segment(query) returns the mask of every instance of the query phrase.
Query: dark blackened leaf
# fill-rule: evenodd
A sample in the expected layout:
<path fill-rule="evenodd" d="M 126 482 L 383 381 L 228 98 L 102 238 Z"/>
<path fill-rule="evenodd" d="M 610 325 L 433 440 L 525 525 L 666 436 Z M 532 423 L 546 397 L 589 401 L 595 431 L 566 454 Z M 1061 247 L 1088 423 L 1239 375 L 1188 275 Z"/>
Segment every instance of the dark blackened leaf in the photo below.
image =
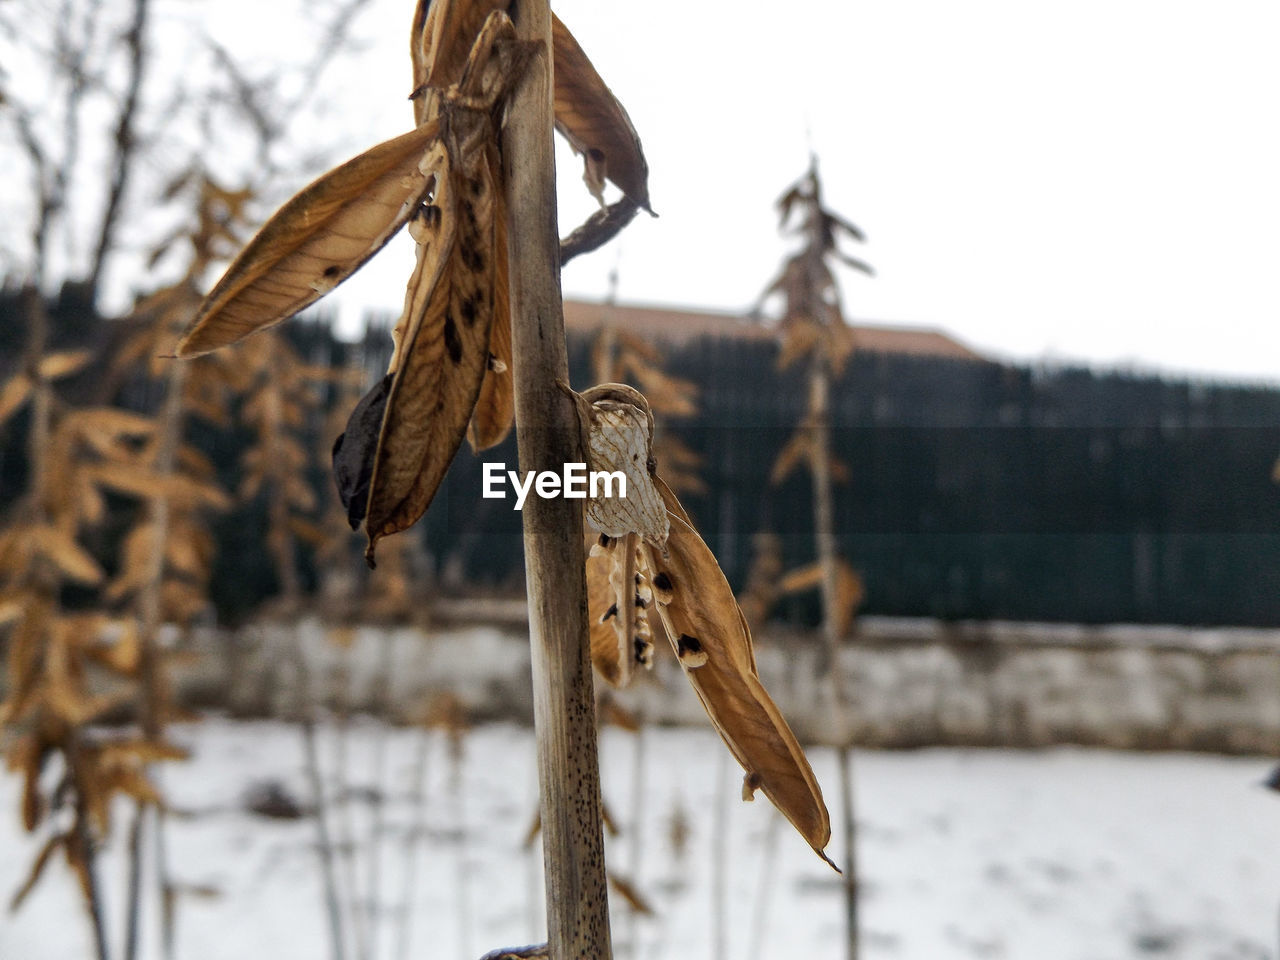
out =
<path fill-rule="evenodd" d="M 346 429 L 335 441 L 332 453 L 334 479 L 352 529 L 358 529 L 366 516 L 374 458 L 393 375 L 387 374 L 359 402 L 350 416 Z"/>

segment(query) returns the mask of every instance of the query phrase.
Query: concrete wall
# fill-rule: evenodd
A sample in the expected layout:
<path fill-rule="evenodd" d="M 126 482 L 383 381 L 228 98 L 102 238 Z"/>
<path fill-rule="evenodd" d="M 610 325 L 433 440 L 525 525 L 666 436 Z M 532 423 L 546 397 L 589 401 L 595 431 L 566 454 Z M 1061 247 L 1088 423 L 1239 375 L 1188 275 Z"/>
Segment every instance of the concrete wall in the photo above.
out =
<path fill-rule="evenodd" d="M 842 653 L 844 693 L 851 706 L 856 744 L 898 748 L 945 744 L 1032 747 L 1068 743 L 1143 749 L 1203 750 L 1230 753 L 1280 753 L 1280 631 L 1162 627 L 1089 627 L 1006 623 L 945 624 L 935 621 L 864 617 Z M 328 629 L 316 621 L 254 627 L 234 637 L 211 632 L 199 635 L 177 677 L 180 696 L 188 703 L 250 714 L 293 715 L 306 695 L 332 709 L 384 710 L 411 721 L 436 692 L 453 691 L 477 717 L 532 717 L 528 650 L 523 626 L 512 616 L 504 626 Z M 817 651 L 810 637 L 771 635 L 757 640 L 759 675 L 802 740 L 836 740 L 828 687 L 815 677 Z M 619 697 L 658 723 L 701 724 L 707 720 L 673 658 L 661 650 L 656 671 Z"/>

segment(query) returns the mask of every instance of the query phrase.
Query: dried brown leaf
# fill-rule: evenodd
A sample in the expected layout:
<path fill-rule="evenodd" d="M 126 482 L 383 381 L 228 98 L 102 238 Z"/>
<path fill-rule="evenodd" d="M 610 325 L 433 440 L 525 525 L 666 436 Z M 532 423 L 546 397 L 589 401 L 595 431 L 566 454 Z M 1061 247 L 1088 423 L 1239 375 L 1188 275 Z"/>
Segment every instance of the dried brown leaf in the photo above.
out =
<path fill-rule="evenodd" d="M 58 430 L 89 444 L 97 452 L 107 455 L 118 452 L 120 441 L 146 439 L 156 432 L 156 424 L 150 417 L 111 407 L 92 407 L 71 411 L 60 420 Z"/>
<path fill-rule="evenodd" d="M 34 525 L 28 528 L 28 535 L 37 552 L 56 566 L 63 575 L 72 580 L 89 585 L 100 583 L 105 573 L 95 559 L 69 535 L 61 530 L 47 525 Z"/>
<path fill-rule="evenodd" d="M 17 373 L 4 383 L 0 390 L 0 424 L 2 424 L 26 402 L 32 390 L 32 380 L 24 373 Z"/>
<path fill-rule="evenodd" d="M 657 607 L 682 667 L 718 732 L 746 772 L 744 793 L 759 788 L 792 823 L 819 856 L 831 863 L 822 851 L 830 839 L 829 818 L 819 786 L 799 744 L 757 676 L 749 630 L 714 556 L 698 534 L 672 511 L 666 557 L 650 549 Z"/>
<path fill-rule="evenodd" d="M 88 350 L 76 350 L 49 354 L 41 358 L 39 365 L 39 371 L 41 376 L 49 380 L 54 380 L 71 375 L 82 369 L 92 358 L 92 352 Z"/>
<path fill-rule="evenodd" d="M 599 179 L 601 175 L 616 184 L 628 198 L 644 210 L 650 210 L 647 179 L 648 170 L 639 138 L 625 110 L 605 84 L 578 43 L 560 20 L 552 14 L 552 35 L 554 70 L 554 101 L 556 126 L 576 152 L 583 155 L 592 192 L 599 197 Z"/>
<path fill-rule="evenodd" d="M 789 595 L 813 589 L 819 586 L 822 581 L 822 565 L 816 562 L 794 570 L 783 576 L 779 583 L 779 591 L 784 595 Z"/>
<path fill-rule="evenodd" d="M 655 916 L 655 911 L 646 898 L 642 895 L 631 881 L 611 871 L 608 875 L 608 882 L 611 889 L 626 902 L 632 911 L 644 916 Z"/>
<path fill-rule="evenodd" d="M 609 725 L 633 733 L 639 732 L 641 728 L 641 723 L 637 713 L 627 709 L 606 693 L 601 696 L 597 705 L 597 711 L 598 721 L 601 726 Z"/>
<path fill-rule="evenodd" d="M 625 687 L 630 679 L 631 658 L 622 652 L 630 643 L 626 625 L 617 621 L 620 616 L 625 616 L 629 606 L 624 602 L 619 602 L 611 582 L 612 555 L 602 550 L 592 551 L 593 546 L 597 544 L 599 535 L 587 526 L 585 530 L 587 550 L 586 569 L 587 601 L 588 605 L 590 657 L 593 665 L 603 679 L 613 687 Z"/>
<path fill-rule="evenodd" d="M 419 162 L 439 134 L 437 125 L 428 124 L 374 147 L 322 176 L 286 203 L 245 247 L 203 303 L 190 330 L 178 345 L 177 355 L 189 358 L 237 341 L 255 331 L 288 318 L 333 289 L 373 255 L 410 219 L 432 188 L 432 179 Z"/>
<path fill-rule="evenodd" d="M 371 557 L 378 539 L 413 525 L 427 509 L 464 436 L 485 375 L 494 307 L 494 196 L 498 189 L 484 160 L 469 171 L 456 170 L 443 145 L 428 156 L 438 181 L 433 214 L 422 222 L 418 236 L 418 260 L 407 291 L 405 311 L 396 329 L 403 329 L 375 456 L 365 521 Z"/>
<path fill-rule="evenodd" d="M 204 508 L 218 510 L 230 509 L 231 501 L 227 494 L 212 484 L 203 483 L 179 474 L 162 475 L 145 468 L 114 462 L 102 462 L 86 468 L 96 482 L 124 494 L 144 499 L 166 498 L 174 505 L 182 509 Z"/>
<path fill-rule="evenodd" d="M 786 370 L 792 363 L 809 355 L 818 343 L 821 337 L 822 328 L 816 321 L 806 318 L 795 320 L 785 325 L 780 350 L 776 360 L 777 369 Z"/>
<path fill-rule="evenodd" d="M 809 431 L 803 425 L 794 432 L 776 458 L 770 474 L 770 483 L 775 486 L 781 485 L 800 462 L 811 462 L 812 454 L 812 439 Z"/>
<path fill-rule="evenodd" d="M 366 557 L 372 562 L 377 540 L 414 524 L 429 505 L 468 428 L 486 372 L 499 284 L 497 277 L 501 181 L 493 146 L 496 140 L 495 113 L 526 65 L 530 47 L 516 43 L 514 28 L 505 14 L 495 13 L 488 17 L 469 53 L 463 76 L 440 122 L 443 135 L 420 165 L 437 184 L 431 210 L 411 228 L 418 245 L 418 261 L 408 287 L 404 312 L 396 327 L 391 380 L 371 475 L 365 528 L 370 539 Z"/>
<path fill-rule="evenodd" d="M 847 562 L 840 560 L 837 567 L 836 606 L 836 621 L 837 636 L 842 637 L 847 635 L 857 609 L 862 603 L 865 596 L 865 587 L 862 579 Z"/>
<path fill-rule="evenodd" d="M 495 239 L 494 254 L 496 258 L 494 307 L 487 366 L 468 430 L 468 437 L 472 450 L 478 452 L 496 445 L 508 435 L 514 419 L 514 387 L 512 365 L 512 341 L 506 213 L 502 191 L 498 190 L 495 196 Z M 494 183 L 500 183 L 500 162 L 492 149 L 489 160 Z"/>
<path fill-rule="evenodd" d="M 420 3 L 414 24 L 423 23 L 420 32 L 415 31 L 415 96 L 425 87 L 444 89 L 461 82 L 473 44 L 491 13 L 495 11 L 505 11 L 510 5 L 509 0 L 427 0 L 429 8 L 422 17 L 424 3 Z"/>

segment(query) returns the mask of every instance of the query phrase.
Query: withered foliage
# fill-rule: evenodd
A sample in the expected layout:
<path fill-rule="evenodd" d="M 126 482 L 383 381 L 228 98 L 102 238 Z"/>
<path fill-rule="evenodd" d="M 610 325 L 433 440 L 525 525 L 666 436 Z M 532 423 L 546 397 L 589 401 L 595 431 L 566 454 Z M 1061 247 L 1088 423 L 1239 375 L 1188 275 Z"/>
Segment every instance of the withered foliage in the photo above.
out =
<path fill-rule="evenodd" d="M 185 624 L 206 607 L 206 588 L 213 561 L 213 539 L 204 523 L 207 512 L 229 507 L 229 498 L 212 483 L 213 467 L 199 451 L 181 442 L 182 412 L 191 408 L 225 421 L 223 394 L 235 371 L 224 363 L 202 363 L 177 372 L 158 358 L 197 302 L 195 279 L 217 253 L 227 212 L 243 199 L 204 182 L 199 219 L 185 237 L 194 249 L 183 280 L 142 300 L 128 321 L 133 331 L 112 361 L 115 371 L 143 367 L 152 377 L 167 377 L 169 397 L 157 418 L 106 407 L 78 409 L 60 405 L 44 427 L 46 438 L 34 448 L 34 475 L 52 480 L 34 486 L 14 509 L 0 537 L 0 630 L 11 627 L 8 643 L 9 697 L 0 707 L 0 724 L 10 732 L 7 764 L 23 778 L 23 825 L 29 830 L 45 829 L 47 838 L 11 903 L 15 908 L 29 894 L 55 854 L 62 853 L 82 884 L 91 914 L 98 914 L 92 866 L 93 850 L 109 830 L 111 798 L 123 793 L 140 805 L 162 805 L 163 799 L 147 774 L 150 764 L 184 755 L 163 736 L 166 723 L 176 715 L 154 635 L 161 623 Z M 108 497 L 134 501 L 135 524 L 124 533 L 114 573 L 110 576 L 78 539 L 107 519 Z M 51 389 L 48 380 L 72 371 L 88 358 L 54 353 L 43 358 L 25 393 Z M 99 610 L 68 612 L 58 602 L 63 584 L 98 588 Z M 137 733 L 110 733 L 92 725 L 108 711 L 128 704 L 140 721 Z M 22 392 L 10 385 L 5 392 L 11 400 Z"/>
<path fill-rule="evenodd" d="M 872 268 L 863 261 L 843 252 L 837 242 L 841 235 L 860 242 L 866 238 L 859 228 L 823 206 L 820 181 L 815 160 L 805 177 L 788 189 L 778 201 L 781 228 L 800 236 L 804 242 L 799 251 L 786 261 L 780 274 L 765 291 L 765 296 L 780 293 L 784 304 L 780 324 L 784 336 L 778 363 L 783 370 L 799 359 L 820 355 L 829 363 L 831 372 L 838 375 L 855 347 L 853 331 L 843 316 L 838 286 L 828 260 L 833 258 L 867 275 L 873 275 Z"/>
<path fill-rule="evenodd" d="M 802 464 L 813 475 L 824 472 L 823 484 L 849 482 L 850 468 L 830 454 L 828 396 L 831 381 L 840 374 L 856 346 L 854 331 L 843 315 L 838 286 L 829 262 L 832 258 L 868 275 L 874 274 L 869 264 L 840 250 L 839 237 L 865 242 L 861 229 L 823 206 L 821 184 L 815 159 L 806 175 L 777 200 L 781 228 L 801 237 L 801 248 L 786 261 L 779 275 L 765 291 L 765 297 L 780 293 L 783 305 L 780 323 L 782 340 L 777 362 L 781 370 L 803 360 L 809 365 L 809 404 L 805 415 L 773 463 L 769 481 L 779 486 Z M 822 587 L 825 574 L 820 560 L 769 583 L 758 577 L 750 588 L 752 618 L 763 621 L 780 596 Z M 845 637 L 864 596 L 862 579 L 845 560 L 837 559 L 834 566 L 835 609 L 831 611 L 836 637 Z M 759 553 L 772 547 L 764 540 L 758 546 L 757 565 L 781 567 L 780 562 Z"/>
<path fill-rule="evenodd" d="M 592 471 L 622 471 L 628 475 L 628 499 L 588 499 L 586 536 L 592 544 L 587 562 L 588 602 L 593 662 L 606 681 L 621 687 L 629 682 L 635 667 L 652 664 L 654 636 L 665 636 L 717 731 L 745 771 L 742 797 L 749 800 L 761 789 L 823 859 L 831 828 L 821 791 L 799 743 L 759 679 L 748 625 L 718 564 L 676 497 L 657 474 L 651 448 L 653 423 L 647 400 L 633 388 L 620 384 L 603 384 L 575 396 Z"/>
<path fill-rule="evenodd" d="M 336 472 L 350 520 L 365 527 L 370 562 L 379 539 L 408 527 L 425 512 L 465 435 L 477 450 L 502 438 L 512 423 L 511 345 L 501 132 L 505 103 L 537 50 L 517 41 L 503 0 L 421 0 L 415 13 L 411 43 L 415 129 L 325 174 L 284 206 L 241 253 L 209 296 L 176 352 L 194 357 L 278 322 L 332 289 L 407 224 L 418 250 L 387 374 L 357 406 L 335 451 Z M 598 658 L 603 674 L 624 683 L 634 662 L 646 662 L 655 634 L 666 635 L 713 722 L 746 771 L 744 796 L 763 790 L 821 856 L 830 835 L 827 813 L 808 761 L 757 676 L 749 631 L 723 574 L 670 489 L 656 477 L 652 454 L 653 420 L 647 400 L 628 385 L 608 384 L 575 396 L 592 469 L 627 473 L 628 498 L 592 500 L 586 512 L 602 541 L 590 564 L 593 648 L 604 629 L 613 652 Z M 562 24 L 554 21 L 553 46 L 557 127 L 585 158 L 587 185 L 598 195 L 606 179 L 622 190 L 624 205 L 648 209 L 647 166 L 628 117 Z M 634 375 L 678 408 L 691 406 L 692 396 L 650 362 Z"/>
<path fill-rule="evenodd" d="M 500 131 L 506 101 L 536 51 L 516 41 L 505 3 L 494 0 L 421 0 L 415 13 L 411 45 L 415 130 L 376 147 L 319 178 L 273 216 L 215 286 L 176 352 L 194 357 L 283 320 L 337 286 L 406 224 L 417 245 L 417 261 L 407 288 L 404 310 L 393 332 L 394 350 L 386 376 L 357 407 L 335 451 L 335 469 L 350 520 L 368 533 L 370 562 L 378 539 L 411 526 L 427 508 L 465 435 L 477 451 L 502 440 L 513 419 L 510 312 Z M 611 180 L 634 207 L 648 208 L 647 165 L 629 118 L 559 20 L 552 26 L 557 126 L 586 161 L 588 183 L 594 190 Z"/>
<path fill-rule="evenodd" d="M 664 477 L 671 489 L 680 494 L 703 494 L 707 488 L 696 471 L 702 466 L 702 457 L 686 445 L 669 430 L 662 428 L 669 419 L 694 416 L 697 412 L 698 386 L 690 381 L 669 375 L 662 368 L 662 355 L 657 346 L 625 330 L 618 329 L 607 317 L 608 306 L 604 306 L 606 322 L 592 348 L 592 369 L 595 382 L 634 383 L 645 396 L 657 421 L 653 443 L 653 454 L 664 466 Z"/>
<path fill-rule="evenodd" d="M 23 779 L 23 827 L 32 832 L 44 825 L 51 834 L 11 904 L 16 907 L 35 884 L 54 852 L 61 851 L 79 878 L 88 899 L 92 899 L 91 850 L 108 831 L 111 797 L 122 792 L 142 803 L 159 803 L 159 795 L 144 774 L 149 762 L 181 756 L 181 752 L 158 737 L 112 735 L 89 727 L 106 712 L 135 698 L 141 647 L 139 622 L 130 611 L 76 613 L 63 610 L 57 600 L 62 583 L 109 587 L 103 569 L 75 537 L 104 518 L 104 496 L 110 492 L 146 500 L 171 494 L 197 501 L 217 494 L 196 483 L 174 484 L 147 463 L 155 428 L 150 421 L 115 409 L 68 410 L 53 427 L 44 468 L 61 480 L 31 493 L 0 537 L 0 605 L 9 621 L 7 672 L 9 696 L 0 706 L 0 726 L 10 731 L 7 765 Z"/>

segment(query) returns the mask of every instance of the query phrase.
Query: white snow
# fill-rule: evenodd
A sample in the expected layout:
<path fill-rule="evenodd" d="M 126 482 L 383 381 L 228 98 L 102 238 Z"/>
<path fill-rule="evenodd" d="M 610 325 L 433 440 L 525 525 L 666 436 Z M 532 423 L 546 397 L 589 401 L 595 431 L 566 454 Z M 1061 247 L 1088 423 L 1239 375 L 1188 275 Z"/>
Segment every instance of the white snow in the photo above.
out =
<path fill-rule="evenodd" d="M 1275 958 L 1280 900 L 1280 798 L 1259 786 L 1270 761 L 1185 754 L 1146 755 L 1075 749 L 1026 752 L 946 749 L 902 753 L 858 752 L 854 758 L 864 960 L 1212 958 Z M 405 854 L 417 857 L 408 957 L 465 958 L 543 938 L 539 850 L 521 849 L 536 801 L 532 731 L 507 724 L 479 727 L 466 738 L 459 793 L 454 792 L 444 736 L 357 720 L 345 739 L 348 779 L 357 792 L 333 829 L 355 837 L 357 885 L 369 898 L 372 810 L 366 787 L 385 793 L 377 910 L 360 927 L 377 932 L 370 959 L 398 957 Z M 608 842 L 609 861 L 650 899 L 659 915 L 631 922 L 615 896 L 614 949 L 619 957 L 713 958 L 713 824 L 727 810 L 726 957 L 843 958 L 841 883 L 762 798 L 752 805 L 739 802 L 740 774 L 709 729 L 646 729 L 638 873 L 631 865 L 635 735 L 608 728 L 601 741 L 605 800 L 625 832 Z M 165 786 L 180 816 L 169 822 L 168 856 L 174 876 L 187 887 L 216 887 L 216 895 L 187 893 L 178 906 L 178 956 L 184 960 L 316 960 L 330 956 L 313 822 L 267 820 L 243 811 L 238 802 L 249 784 L 277 777 L 300 799 L 308 800 L 300 731 L 280 722 L 240 723 L 213 718 L 175 732 L 194 751 L 191 761 L 166 769 Z M 57 960 L 92 957 L 89 934 L 70 872 L 58 860 L 18 914 L 0 917 L 0 959 Z M 18 779 L 6 772 L 0 782 L 0 898 L 16 890 L 38 845 L 17 827 Z M 117 950 L 125 865 L 117 839 L 100 861 Z M 411 776 L 422 737 L 427 737 L 426 836 L 411 844 Z M 811 757 L 836 822 L 839 804 L 834 753 L 815 749 Z M 345 742 L 329 722 L 318 732 L 328 788 Z M 692 828 L 682 860 L 672 854 L 668 825 L 678 804 Z M 840 860 L 839 824 L 828 853 Z M 771 831 L 777 844 L 771 861 L 764 842 Z M 151 935 L 144 956 L 160 956 Z M 120 804 L 117 838 L 128 820 Z M 385 765 L 377 776 L 380 737 Z"/>

